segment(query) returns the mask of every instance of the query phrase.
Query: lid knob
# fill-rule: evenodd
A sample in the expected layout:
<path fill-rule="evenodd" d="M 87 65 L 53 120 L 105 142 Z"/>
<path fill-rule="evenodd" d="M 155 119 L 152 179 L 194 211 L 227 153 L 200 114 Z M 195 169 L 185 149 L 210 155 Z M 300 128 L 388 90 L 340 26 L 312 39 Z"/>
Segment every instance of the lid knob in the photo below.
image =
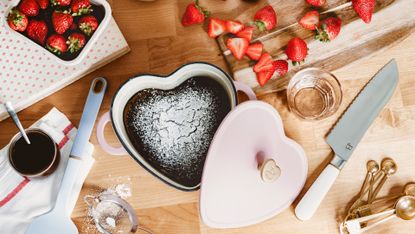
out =
<path fill-rule="evenodd" d="M 261 175 L 261 179 L 265 182 L 272 182 L 279 178 L 281 174 L 281 170 L 277 165 L 274 159 L 268 159 L 261 164 L 258 166 Z"/>

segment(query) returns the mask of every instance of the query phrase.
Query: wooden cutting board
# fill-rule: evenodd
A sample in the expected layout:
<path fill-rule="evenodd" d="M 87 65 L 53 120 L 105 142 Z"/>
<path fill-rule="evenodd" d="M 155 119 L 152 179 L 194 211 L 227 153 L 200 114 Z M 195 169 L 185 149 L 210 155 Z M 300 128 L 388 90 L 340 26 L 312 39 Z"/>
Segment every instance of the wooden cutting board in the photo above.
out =
<path fill-rule="evenodd" d="M 265 50 L 271 54 L 274 59 L 287 59 L 284 52 L 287 42 L 293 37 L 300 37 L 306 40 L 309 48 L 309 55 L 301 65 L 294 66 L 290 65 L 288 74 L 282 78 L 273 77 L 264 87 L 260 87 L 252 68 L 255 63 L 246 58 L 240 61 L 236 60 L 226 47 L 226 40 L 231 35 L 223 35 L 217 39 L 220 47 L 233 75 L 234 79 L 250 85 L 259 96 L 269 93 L 280 91 L 286 88 L 289 80 L 298 70 L 312 66 L 319 67 L 329 71 L 333 71 L 388 47 L 404 39 L 414 31 L 415 25 L 415 0 L 377 0 L 375 11 L 371 24 L 366 24 L 360 19 L 351 6 L 351 1 L 339 0 L 329 0 L 320 10 L 322 20 L 332 15 L 338 15 L 343 22 L 340 34 L 336 39 L 328 43 L 324 43 L 314 39 L 314 33 L 303 29 L 297 22 L 306 12 L 312 9 L 304 0 L 269 0 L 242 13 L 237 19 L 244 23 L 252 22 L 255 12 L 267 4 L 271 5 L 277 13 L 278 25 L 274 30 L 261 34 L 255 35 L 252 42 L 259 41 L 263 43 Z"/>

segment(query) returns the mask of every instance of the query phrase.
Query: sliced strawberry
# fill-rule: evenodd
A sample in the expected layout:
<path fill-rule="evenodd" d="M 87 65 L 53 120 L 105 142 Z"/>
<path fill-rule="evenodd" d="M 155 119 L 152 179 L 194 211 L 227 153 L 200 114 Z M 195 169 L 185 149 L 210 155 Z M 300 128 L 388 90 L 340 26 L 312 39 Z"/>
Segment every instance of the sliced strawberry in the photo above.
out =
<path fill-rule="evenodd" d="M 315 7 L 320 7 L 324 5 L 326 1 L 327 0 L 306 0 L 307 3 Z"/>
<path fill-rule="evenodd" d="M 263 44 L 259 42 L 255 43 L 254 43 L 248 46 L 248 48 L 246 52 L 246 54 L 250 59 L 255 60 L 259 60 L 261 56 L 263 49 Z"/>
<path fill-rule="evenodd" d="M 258 73 L 259 72 L 268 71 L 272 69 L 273 69 L 272 58 L 268 53 L 263 53 L 265 54 L 262 54 L 258 62 L 257 62 L 253 68 L 254 72 Z"/>
<path fill-rule="evenodd" d="M 238 37 L 248 39 L 246 40 L 251 41 L 253 36 L 254 28 L 255 27 L 249 26 L 247 27 L 246 27 L 242 30 L 237 33 L 236 36 Z"/>
<path fill-rule="evenodd" d="M 246 52 L 249 45 L 249 41 L 244 38 L 229 38 L 227 41 L 227 47 L 232 53 L 236 59 L 241 60 L 244 56 Z"/>
<path fill-rule="evenodd" d="M 273 75 L 275 71 L 274 69 L 270 69 L 272 70 L 260 72 L 256 73 L 257 79 L 258 82 L 261 87 L 262 87 L 270 80 Z"/>
<path fill-rule="evenodd" d="M 288 71 L 288 62 L 285 60 L 277 60 L 273 61 L 273 66 L 275 70 L 279 75 L 281 77 L 285 76 Z"/>
<path fill-rule="evenodd" d="M 308 12 L 299 20 L 299 24 L 304 28 L 308 30 L 315 30 L 316 28 L 319 24 L 319 19 L 320 15 L 318 11 L 313 10 Z"/>
<path fill-rule="evenodd" d="M 368 24 L 369 22 L 370 24 L 371 20 L 375 6 L 376 6 L 376 1 L 374 0 L 352 0 L 352 5 L 355 11 L 364 22 Z"/>
<path fill-rule="evenodd" d="M 236 34 L 242 30 L 243 30 L 244 26 L 241 22 L 238 21 L 228 20 L 226 21 L 225 22 L 226 26 L 226 30 L 231 33 Z"/>
<path fill-rule="evenodd" d="M 212 38 L 215 38 L 225 32 L 226 28 L 226 25 L 224 21 L 217 18 L 210 18 L 208 25 L 208 36 Z"/>

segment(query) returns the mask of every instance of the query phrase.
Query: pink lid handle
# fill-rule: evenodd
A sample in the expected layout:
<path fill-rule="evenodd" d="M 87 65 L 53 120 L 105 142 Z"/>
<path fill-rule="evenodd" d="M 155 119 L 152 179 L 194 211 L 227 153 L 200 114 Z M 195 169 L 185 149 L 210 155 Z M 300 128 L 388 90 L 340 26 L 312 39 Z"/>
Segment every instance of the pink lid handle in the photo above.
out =
<path fill-rule="evenodd" d="M 237 81 L 233 81 L 234 84 L 237 91 L 241 91 L 243 92 L 247 95 L 250 100 L 257 100 L 256 94 L 254 92 L 249 86 L 242 82 Z"/>
<path fill-rule="evenodd" d="M 103 150 L 110 154 L 115 155 L 124 155 L 128 154 L 124 148 L 125 147 L 119 147 L 117 148 L 112 146 L 108 144 L 104 136 L 104 130 L 106 125 L 111 121 L 109 112 L 106 112 L 100 119 L 97 126 L 97 136 L 98 142 Z"/>

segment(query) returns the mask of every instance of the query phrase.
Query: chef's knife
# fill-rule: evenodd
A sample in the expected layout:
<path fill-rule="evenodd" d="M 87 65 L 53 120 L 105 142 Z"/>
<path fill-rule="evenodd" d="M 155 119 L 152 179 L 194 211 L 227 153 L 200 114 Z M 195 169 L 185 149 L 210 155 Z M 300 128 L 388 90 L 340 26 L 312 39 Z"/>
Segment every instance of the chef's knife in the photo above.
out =
<path fill-rule="evenodd" d="M 326 140 L 333 150 L 335 155 L 331 162 L 325 168 L 304 196 L 295 209 L 296 216 L 301 220 L 307 220 L 311 218 L 319 206 L 321 202 L 333 184 L 340 172 L 369 127 L 373 121 L 378 115 L 393 94 L 398 82 L 398 75 L 397 64 L 393 58 L 389 63 L 384 66 L 368 83 L 354 100 L 347 110 L 339 120 L 328 136 Z"/>

